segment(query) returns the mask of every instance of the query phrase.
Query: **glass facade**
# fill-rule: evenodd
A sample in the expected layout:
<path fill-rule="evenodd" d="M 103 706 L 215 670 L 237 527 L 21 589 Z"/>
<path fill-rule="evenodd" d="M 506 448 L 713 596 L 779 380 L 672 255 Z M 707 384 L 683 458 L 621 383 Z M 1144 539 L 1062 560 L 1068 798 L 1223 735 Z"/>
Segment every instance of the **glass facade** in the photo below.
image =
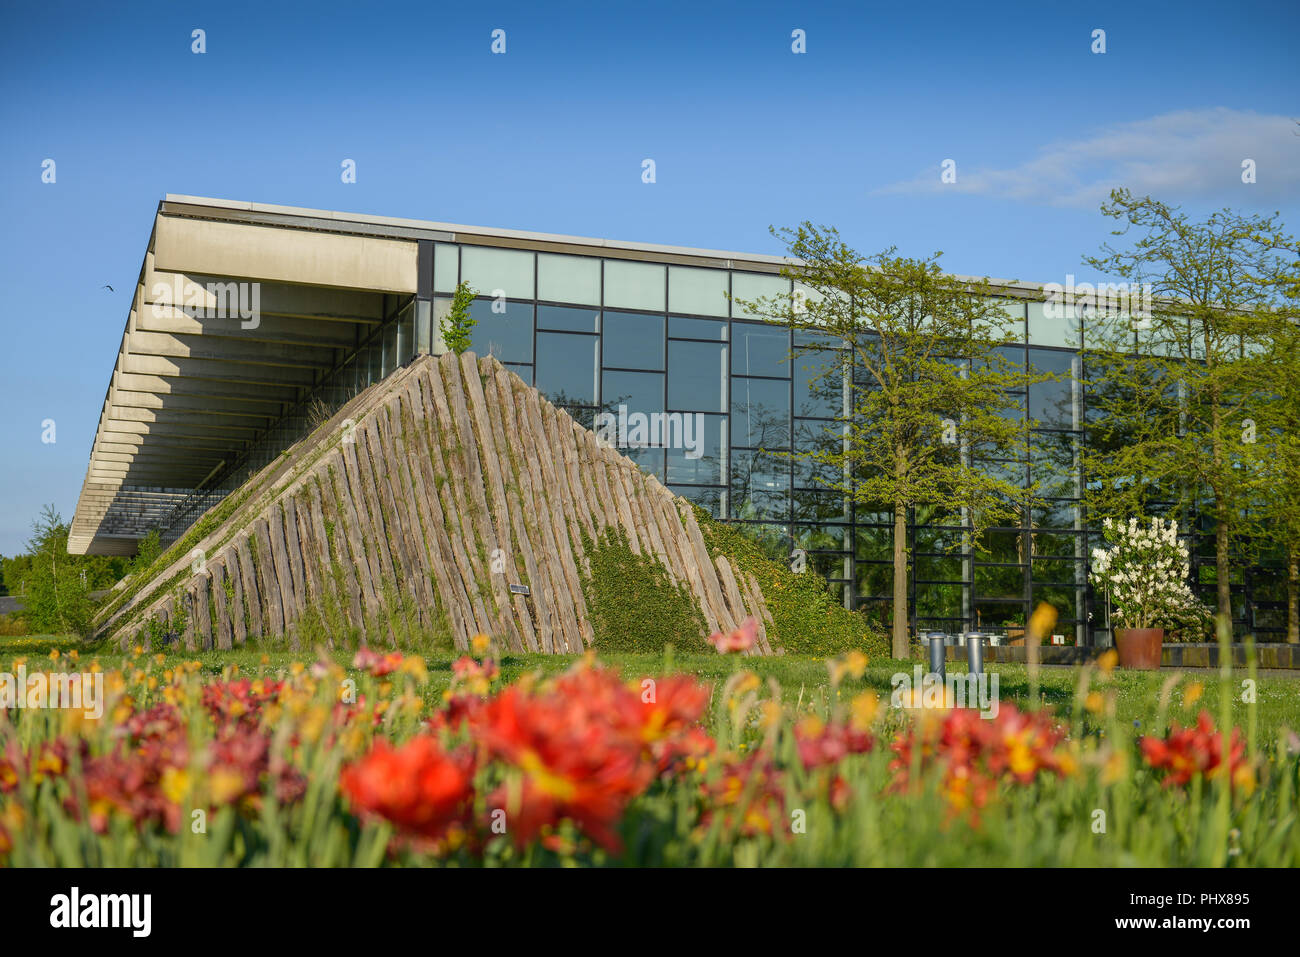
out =
<path fill-rule="evenodd" d="M 840 416 L 851 397 L 832 361 L 840 342 L 822 341 L 762 321 L 744 303 L 807 294 L 779 276 L 752 271 L 537 253 L 531 270 L 516 262 L 511 275 L 534 278 L 533 300 L 510 293 L 509 313 L 491 312 L 490 290 L 476 286 L 475 316 L 491 317 L 473 334 L 475 351 L 492 353 L 585 424 L 593 425 L 601 412 L 689 417 L 688 443 L 628 441 L 620 450 L 673 489 L 725 520 L 742 525 L 776 560 L 787 561 L 801 548 L 808 567 L 827 578 L 837 599 L 887 623 L 892 611 L 892 515 L 887 508 L 853 501 L 827 485 L 845 478 L 798 454 L 843 441 Z M 1087 397 L 1081 383 L 1085 327 L 1077 317 L 1049 318 L 1041 302 L 1005 300 L 1006 326 L 1021 343 L 1004 351 L 1013 362 L 1061 377 L 1014 393 L 1014 414 L 1032 424 L 1028 462 L 987 461 L 980 464 L 1022 484 L 1038 481 L 1046 501 L 1011 527 L 992 529 L 977 549 L 959 548 L 962 515 L 918 508 L 908 515 L 909 597 L 915 628 L 950 631 L 1021 626 L 1037 601 L 1050 601 L 1060 612 L 1057 629 L 1070 642 L 1106 641 L 1106 603 L 1088 587 L 1086 558 L 1101 536 L 1086 528 L 1080 503 L 1079 449 L 1087 427 Z M 1278 571 L 1263 568 L 1247 573 L 1239 583 L 1241 623 L 1264 639 L 1284 626 Z M 1213 599 L 1213 528 L 1200 526 L 1193 549 L 1205 599 Z M 450 292 L 457 275 L 472 281 L 482 273 L 455 272 L 455 244 L 437 246 L 438 293 Z"/>

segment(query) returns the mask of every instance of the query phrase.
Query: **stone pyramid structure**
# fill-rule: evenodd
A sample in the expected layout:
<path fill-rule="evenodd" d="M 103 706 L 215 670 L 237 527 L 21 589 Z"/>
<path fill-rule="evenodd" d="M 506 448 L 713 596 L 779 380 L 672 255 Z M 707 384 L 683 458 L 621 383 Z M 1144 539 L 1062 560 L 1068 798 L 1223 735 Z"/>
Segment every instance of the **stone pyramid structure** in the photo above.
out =
<path fill-rule="evenodd" d="M 466 355 L 423 356 L 355 396 L 318 428 L 207 513 L 142 581 L 132 579 L 99 611 L 95 633 L 125 647 L 144 640 L 194 649 L 233 648 L 253 639 L 281 639 L 296 647 L 348 634 L 373 646 L 408 644 L 413 635 L 441 632 L 463 649 L 475 634 L 487 633 L 515 652 L 580 653 L 594 644 L 582 582 L 591 572 L 588 550 L 611 535 L 623 537 L 634 553 L 654 561 L 694 599 L 708 631 L 736 629 L 749 616 L 760 622 L 756 653 L 771 653 L 766 604 L 758 582 L 722 555 L 711 558 L 693 509 L 495 360 Z"/>

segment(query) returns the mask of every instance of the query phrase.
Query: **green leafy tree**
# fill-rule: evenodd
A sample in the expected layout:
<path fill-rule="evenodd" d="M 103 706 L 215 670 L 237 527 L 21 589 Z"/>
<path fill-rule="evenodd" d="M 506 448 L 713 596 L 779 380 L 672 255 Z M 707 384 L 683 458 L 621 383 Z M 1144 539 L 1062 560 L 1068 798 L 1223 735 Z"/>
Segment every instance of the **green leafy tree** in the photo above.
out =
<path fill-rule="evenodd" d="M 806 223 L 772 232 L 785 243 L 793 264 L 784 271 L 796 284 L 793 297 L 745 303 L 753 312 L 787 323 L 795 333 L 795 362 L 817 362 L 810 374 L 811 387 L 844 396 L 828 441 L 793 453 L 814 469 L 819 483 L 891 518 L 893 583 L 891 644 L 894 657 L 908 655 L 908 513 L 924 514 L 928 522 L 953 527 L 955 546 L 970 549 L 990 526 L 1019 523 L 1036 497 L 1034 486 L 1024 480 L 1029 428 L 1009 391 L 1054 378 L 1046 374 L 1032 376 L 998 348 L 1018 340 L 989 282 L 952 278 L 941 271 L 937 255 L 924 259 L 898 257 L 892 248 L 866 257 L 844 243 L 835 229 Z M 1005 469 L 992 463 L 1016 463 Z"/>
<path fill-rule="evenodd" d="M 1270 401 L 1264 405 L 1260 427 L 1259 488 L 1257 499 L 1266 538 L 1281 557 L 1284 565 L 1287 618 L 1286 641 L 1300 644 L 1300 271 L 1297 271 L 1286 295 L 1286 305 L 1277 311 L 1269 338 L 1266 367 L 1270 374 L 1268 393 Z"/>
<path fill-rule="evenodd" d="M 1086 262 L 1134 289 L 1149 283 L 1150 307 L 1139 311 L 1095 309 L 1088 319 L 1087 381 L 1091 427 L 1083 458 L 1088 481 L 1085 497 L 1091 520 L 1160 514 L 1186 521 L 1202 515 L 1213 522 L 1217 611 L 1231 618 L 1231 550 L 1258 538 L 1260 513 L 1250 507 L 1255 497 L 1258 423 L 1271 399 L 1267 339 L 1283 284 L 1287 259 L 1278 252 L 1289 244 L 1274 216 L 1243 215 L 1226 209 L 1195 221 L 1176 207 L 1119 188 L 1101 208 L 1104 215 L 1124 223 L 1113 235 L 1135 234 L 1123 249 L 1108 243 Z"/>
<path fill-rule="evenodd" d="M 469 349 L 472 342 L 472 331 L 476 323 L 470 308 L 476 294 L 467 282 L 461 282 L 457 287 L 451 300 L 449 312 L 443 321 L 441 331 L 444 344 L 450 351 L 459 356 Z"/>
<path fill-rule="evenodd" d="M 153 528 L 137 542 L 137 553 L 131 561 L 129 567 L 129 573 L 134 574 L 147 570 L 162 552 L 159 529 Z"/>
<path fill-rule="evenodd" d="M 24 581 L 23 598 L 28 626 L 35 632 L 87 634 L 93 606 L 89 596 L 92 586 L 89 574 L 67 551 L 69 528 L 53 505 L 46 505 L 34 523 L 32 536 L 28 543 L 31 565 Z"/>

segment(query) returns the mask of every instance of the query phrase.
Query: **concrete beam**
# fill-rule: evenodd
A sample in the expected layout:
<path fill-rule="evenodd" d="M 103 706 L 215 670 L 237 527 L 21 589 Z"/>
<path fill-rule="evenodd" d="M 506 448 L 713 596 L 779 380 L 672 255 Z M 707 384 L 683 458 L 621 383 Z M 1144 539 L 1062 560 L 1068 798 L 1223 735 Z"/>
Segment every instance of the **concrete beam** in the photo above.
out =
<path fill-rule="evenodd" d="M 258 295 L 261 312 L 265 315 L 354 323 L 372 326 L 384 321 L 384 292 L 359 291 L 260 281 Z M 147 256 L 142 280 L 138 285 L 140 301 L 151 303 L 169 300 L 178 306 L 192 301 L 216 306 L 218 284 L 239 280 L 213 274 L 183 273 L 156 268 L 156 258 L 151 251 Z"/>
<path fill-rule="evenodd" d="M 134 356 L 154 356 L 212 360 L 262 366 L 270 366 L 328 371 L 338 360 L 337 350 L 331 347 L 319 347 L 246 341 L 230 338 L 139 332 L 131 332 L 127 338 L 127 353 Z"/>
<path fill-rule="evenodd" d="M 281 412 L 279 407 L 240 399 L 205 397 L 184 394 L 161 395 L 150 392 L 124 391 L 116 388 L 112 393 L 112 405 L 119 410 L 131 409 L 181 411 L 192 411 L 216 415 L 270 419 L 278 418 Z"/>
<path fill-rule="evenodd" d="M 218 384 L 233 383 L 258 384 L 281 388 L 287 385 L 310 387 L 316 380 L 317 372 L 309 368 L 274 367 L 236 363 L 208 359 L 126 354 L 119 359 L 122 372 L 148 375 L 211 380 Z"/>
<path fill-rule="evenodd" d="M 264 342 L 345 349 L 353 349 L 369 330 L 365 327 L 341 322 L 326 322 L 313 319 L 287 318 L 260 313 L 255 327 L 245 328 L 240 319 L 191 316 L 173 306 L 154 307 L 146 303 L 136 314 L 134 325 L 135 331 L 182 335 L 201 335 L 209 339 L 228 339 L 250 342 Z"/>
<path fill-rule="evenodd" d="M 126 373 L 120 371 L 114 373 L 113 386 L 120 391 L 154 394 L 160 397 L 173 396 L 192 396 L 198 398 L 229 399 L 265 406 L 277 406 L 298 401 L 302 394 L 301 389 L 293 386 L 266 384 L 251 384 L 233 381 L 221 381 Z"/>
<path fill-rule="evenodd" d="M 185 423 L 210 421 L 214 424 L 232 428 L 244 428 L 261 432 L 274 421 L 274 417 L 265 414 L 247 413 L 228 413 L 223 415 L 210 408 L 194 409 L 151 409 L 125 405 L 114 401 L 112 411 L 113 420 L 132 421 L 148 423 L 159 422 Z"/>
<path fill-rule="evenodd" d="M 412 294 L 417 290 L 417 242 L 353 236 L 235 223 L 181 218 L 159 214 L 155 222 L 154 247 L 154 268 L 158 270 L 347 289 Z"/>

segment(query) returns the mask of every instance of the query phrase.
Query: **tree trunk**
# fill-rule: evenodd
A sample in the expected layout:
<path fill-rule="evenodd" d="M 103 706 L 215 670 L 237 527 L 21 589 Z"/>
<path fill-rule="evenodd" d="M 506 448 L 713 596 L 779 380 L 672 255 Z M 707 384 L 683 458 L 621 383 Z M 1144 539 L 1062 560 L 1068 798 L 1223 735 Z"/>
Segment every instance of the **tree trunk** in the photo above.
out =
<path fill-rule="evenodd" d="M 1230 623 L 1232 619 L 1229 558 L 1229 532 L 1225 508 L 1216 508 L 1216 580 L 1218 613 Z"/>
<path fill-rule="evenodd" d="M 908 630 L 908 601 L 907 552 L 906 541 L 907 529 L 905 505 L 896 503 L 894 510 L 893 553 L 893 623 L 891 647 L 892 658 L 901 659 L 907 658 L 909 653 Z"/>
<path fill-rule="evenodd" d="M 1300 643 L 1300 553 L 1295 545 L 1290 545 L 1287 550 L 1287 642 L 1293 644 Z"/>

